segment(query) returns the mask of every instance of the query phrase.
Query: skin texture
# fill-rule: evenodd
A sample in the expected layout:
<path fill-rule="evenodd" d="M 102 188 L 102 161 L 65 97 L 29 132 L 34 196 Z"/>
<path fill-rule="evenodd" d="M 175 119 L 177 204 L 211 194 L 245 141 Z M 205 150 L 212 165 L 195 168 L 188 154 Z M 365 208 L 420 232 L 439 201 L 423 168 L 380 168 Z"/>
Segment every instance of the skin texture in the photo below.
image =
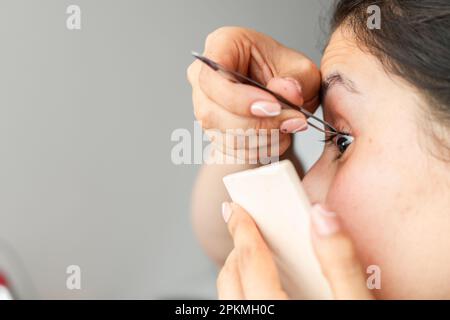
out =
<path fill-rule="evenodd" d="M 370 294 L 378 298 L 450 298 L 450 211 L 450 165 L 431 154 L 430 149 L 441 151 L 427 134 L 424 115 L 428 110 L 428 104 L 420 92 L 402 79 L 388 73 L 377 59 L 356 45 L 353 35 L 344 28 L 337 29 L 332 36 L 323 56 L 319 73 L 306 57 L 282 46 L 265 36 L 246 29 L 224 28 L 208 37 L 204 55 L 243 73 L 248 67 L 252 76 L 287 98 L 308 101 L 318 95 L 320 74 L 326 88 L 323 103 L 325 119 L 338 129 L 352 135 L 355 139 L 342 155 L 333 143 L 327 144 L 321 157 L 303 178 L 303 183 L 312 203 L 319 203 L 336 214 L 340 229 L 339 235 L 347 245 L 343 250 L 338 241 L 324 242 L 315 246 L 323 270 L 343 270 L 327 278 L 332 286 L 337 283 L 346 290 L 333 290 L 337 298 L 365 298 L 367 291 L 360 294 L 361 274 L 344 270 L 364 270 L 372 264 L 381 268 L 381 290 L 372 290 Z M 252 287 L 263 281 L 268 292 L 258 288 L 259 297 L 283 298 L 284 294 L 272 269 L 268 277 L 248 278 L 240 270 L 249 270 L 255 259 L 267 262 L 270 255 L 243 211 L 239 213 L 233 225 L 242 223 L 240 239 L 252 236 L 259 250 L 238 250 L 242 245 L 220 217 L 220 201 L 230 201 L 220 180 L 225 174 L 249 168 L 249 166 L 204 165 L 200 173 L 193 191 L 193 224 L 201 243 L 207 252 L 220 267 L 225 264 L 219 277 L 219 297 L 232 298 L 255 297 L 237 290 L 237 295 L 220 285 L 239 275 L 240 286 Z M 189 69 L 188 76 L 193 88 L 194 112 L 205 128 L 267 128 L 280 127 L 285 120 L 303 117 L 291 111 L 271 118 L 256 117 L 249 112 L 254 101 L 271 99 L 264 94 L 246 87 L 226 84 L 195 62 Z M 289 135 L 281 135 L 284 156 L 292 158 Z M 284 81 L 283 77 L 294 78 L 303 89 L 296 93 L 296 84 Z M 252 53 L 256 47 L 260 58 L 254 59 Z M 231 89 L 236 94 L 232 97 L 226 95 Z M 247 260 L 249 252 L 257 256 Z M 310 107 L 311 112 L 317 106 L 314 102 Z M 270 294 L 271 288 L 278 293 L 274 296 Z M 437 127 L 437 122 L 430 125 Z"/>
<path fill-rule="evenodd" d="M 427 143 L 432 143 L 423 131 L 421 124 L 421 111 L 427 108 L 425 100 L 409 85 L 400 79 L 388 74 L 374 57 L 360 50 L 354 42 L 351 34 L 339 28 L 333 35 L 322 59 L 321 71 L 323 80 L 333 73 L 339 72 L 352 80 L 359 93 L 351 92 L 342 84 L 337 83 L 329 89 L 324 102 L 325 118 L 340 129 L 350 133 L 356 138 L 340 159 L 334 160 L 338 152 L 335 146 L 327 146 L 321 157 L 305 177 L 303 181 L 312 202 L 325 203 L 326 207 L 338 214 L 345 229 L 353 240 L 363 266 L 378 265 L 382 272 L 382 290 L 374 292 L 380 298 L 449 298 L 450 260 L 450 236 L 449 165 L 430 155 Z"/>
<path fill-rule="evenodd" d="M 269 37 L 250 29 L 235 27 L 222 27 L 212 32 L 206 39 L 204 55 L 230 69 L 249 75 L 292 102 L 305 105 L 311 112 L 317 108 L 320 85 L 320 73 L 316 65 L 301 53 L 286 47 Z M 280 115 L 272 117 L 255 116 L 251 114 L 251 105 L 256 102 L 265 101 L 272 102 L 277 101 L 272 95 L 253 87 L 232 83 L 196 60 L 188 67 L 187 77 L 192 87 L 192 95 L 194 114 L 204 130 L 213 129 L 222 131 L 235 128 L 244 129 L 270 129 L 283 127 L 286 121 L 299 120 L 306 120 L 303 114 L 295 110 L 283 110 Z M 206 164 L 201 168 L 193 189 L 192 200 L 192 218 L 193 226 L 200 243 L 205 251 L 218 266 L 222 266 L 232 247 L 231 239 L 220 215 L 221 203 L 229 198 L 222 181 L 223 176 L 231 173 L 256 167 L 255 165 L 245 164 L 224 165 Z M 291 137 L 290 133 L 281 133 L 279 144 L 280 155 L 291 159 L 295 165 L 298 161 L 292 156 Z M 213 143 L 215 149 L 226 154 L 229 149 L 218 143 L 216 139 Z"/>
<path fill-rule="evenodd" d="M 271 299 L 288 299 L 289 297 L 282 287 L 278 271 L 270 250 L 264 240 L 251 216 L 237 204 L 224 202 L 222 208 L 222 213 L 233 241 L 234 248 L 229 255 L 217 279 L 218 297 L 225 300 L 248 299 L 258 300 Z M 311 232 L 314 249 L 324 275 L 327 280 L 334 298 L 341 300 L 357 299 L 362 300 L 374 299 L 373 295 L 366 285 L 366 274 L 359 261 L 352 240 L 343 232 L 337 215 L 316 204 L 311 208 Z"/>

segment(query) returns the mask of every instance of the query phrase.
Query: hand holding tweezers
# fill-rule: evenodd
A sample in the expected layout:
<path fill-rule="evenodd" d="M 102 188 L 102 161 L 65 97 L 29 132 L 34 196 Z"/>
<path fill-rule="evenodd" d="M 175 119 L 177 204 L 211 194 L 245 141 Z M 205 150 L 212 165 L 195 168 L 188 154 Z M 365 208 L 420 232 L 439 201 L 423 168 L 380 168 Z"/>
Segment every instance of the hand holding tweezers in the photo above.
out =
<path fill-rule="evenodd" d="M 282 107 L 292 109 L 298 110 L 308 118 L 313 119 L 323 125 L 325 129 L 321 128 L 317 125 L 313 124 L 310 120 L 307 121 L 310 126 L 324 133 L 333 135 L 340 134 L 332 125 L 325 121 L 317 117 L 302 107 L 294 104 L 289 101 L 280 95 L 272 91 L 263 85 L 258 82 L 235 71 L 226 69 L 226 68 L 206 57 L 194 52 L 191 54 L 197 59 L 201 61 L 214 70 L 220 73 L 225 76 L 229 80 L 234 82 L 253 86 L 271 94 L 281 103 Z"/>

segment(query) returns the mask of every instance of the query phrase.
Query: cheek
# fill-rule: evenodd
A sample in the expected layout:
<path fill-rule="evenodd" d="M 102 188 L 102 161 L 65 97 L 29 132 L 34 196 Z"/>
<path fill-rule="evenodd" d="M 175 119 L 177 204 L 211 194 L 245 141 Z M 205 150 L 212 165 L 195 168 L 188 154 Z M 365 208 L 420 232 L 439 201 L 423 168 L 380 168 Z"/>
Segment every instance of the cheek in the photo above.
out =
<path fill-rule="evenodd" d="M 397 296 L 402 294 L 401 291 L 408 287 L 405 283 L 410 283 L 405 270 L 412 270 L 408 265 L 417 257 L 413 257 L 415 250 L 411 250 L 411 242 L 418 239 L 417 229 L 421 224 L 420 215 L 414 211 L 416 203 L 421 200 L 417 198 L 417 194 L 423 194 L 421 184 L 417 182 L 417 177 L 410 174 L 418 169 L 417 163 L 404 161 L 405 150 L 399 149 L 377 148 L 372 147 L 356 152 L 343 163 L 336 172 L 328 190 L 326 205 L 338 214 L 345 229 L 353 240 L 360 259 L 364 266 L 375 265 L 379 266 L 383 273 L 383 290 L 379 292 L 380 296 L 386 296 L 395 292 Z"/>
<path fill-rule="evenodd" d="M 332 157 L 324 154 L 305 176 L 303 183 L 311 201 L 323 203 L 338 214 L 345 230 L 352 239 L 364 268 L 370 265 L 378 265 L 382 270 L 382 289 L 373 293 L 382 298 L 421 298 L 433 296 L 450 297 L 450 291 L 447 284 L 450 277 L 450 243 L 448 236 L 450 228 L 450 216 L 448 212 L 447 193 L 435 186 L 436 177 L 430 177 L 430 168 L 434 167 L 417 143 L 410 143 L 407 137 L 413 135 L 407 130 L 388 134 L 386 129 L 373 136 L 375 140 L 359 136 L 352 150 L 342 162 L 333 162 Z M 438 176 L 443 176 L 441 171 Z"/>
<path fill-rule="evenodd" d="M 389 213 L 389 205 L 392 201 L 391 192 L 395 192 L 393 184 L 388 181 L 393 177 L 384 177 L 380 174 L 378 165 L 366 161 L 362 163 L 350 161 L 341 167 L 336 174 L 327 194 L 326 205 L 331 209 L 338 213 L 344 227 L 351 235 L 358 245 L 366 260 L 369 260 L 372 255 L 376 256 L 376 249 L 384 239 L 380 237 L 379 230 L 382 228 L 389 228 L 389 220 L 385 220 Z"/>
<path fill-rule="evenodd" d="M 383 252 L 396 241 L 397 213 L 391 211 L 391 206 L 395 197 L 395 183 L 390 176 L 385 176 L 381 173 L 379 164 L 375 162 L 358 162 L 349 160 L 336 174 L 327 196 L 326 204 L 339 215 L 342 225 L 353 241 L 364 269 L 371 265 L 376 265 L 380 267 L 383 273 L 383 291 L 387 288 L 386 283 L 393 283 L 394 281 L 385 281 L 389 274 L 384 271 L 395 267 L 390 265 L 393 261 L 391 257 Z"/>
<path fill-rule="evenodd" d="M 324 152 L 319 159 L 314 165 L 306 174 L 302 181 L 304 187 L 309 199 L 310 199 L 311 203 L 325 203 L 326 199 L 327 193 L 334 178 L 336 171 L 336 167 L 330 164 L 333 158 L 332 156 L 328 155 Z"/>

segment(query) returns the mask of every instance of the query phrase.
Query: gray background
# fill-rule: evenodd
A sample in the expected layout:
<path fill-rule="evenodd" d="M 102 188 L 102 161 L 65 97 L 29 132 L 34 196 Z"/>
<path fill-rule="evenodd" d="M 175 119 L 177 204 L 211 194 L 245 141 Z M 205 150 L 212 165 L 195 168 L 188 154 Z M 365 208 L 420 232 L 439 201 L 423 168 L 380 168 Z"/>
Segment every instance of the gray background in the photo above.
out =
<path fill-rule="evenodd" d="M 91 1 L 72 0 L 36 1 L 0 0 L 0 269 L 7 274 L 19 298 L 215 298 L 215 269 L 200 250 L 191 229 L 189 218 L 190 193 L 198 165 L 175 166 L 171 161 L 170 152 L 175 143 L 169 139 L 175 128 L 193 129 L 191 94 L 185 75 L 187 66 L 191 63 L 190 49 L 201 51 L 206 34 L 223 25 L 247 26 L 269 34 L 288 46 L 301 50 L 318 62 L 324 38 L 319 17 L 327 14 L 329 1 L 270 0 L 224 1 L 215 0 L 167 1 Z M 316 159 L 322 147 L 311 132 L 298 140 L 307 167 Z M 82 31 L 66 30 L 66 7 L 71 4 L 80 5 L 82 12 Z M 80 265 L 82 272 L 82 290 L 66 290 L 66 267 L 72 264 Z"/>

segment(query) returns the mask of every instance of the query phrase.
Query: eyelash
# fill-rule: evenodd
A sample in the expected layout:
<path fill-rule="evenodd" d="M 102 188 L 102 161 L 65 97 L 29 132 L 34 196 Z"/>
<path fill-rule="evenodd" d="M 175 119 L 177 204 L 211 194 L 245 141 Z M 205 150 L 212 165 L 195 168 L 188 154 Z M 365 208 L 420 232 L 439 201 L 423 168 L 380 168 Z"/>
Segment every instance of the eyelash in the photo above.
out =
<path fill-rule="evenodd" d="M 350 143 L 347 145 L 352 145 L 350 144 L 354 141 L 354 137 L 349 133 L 343 131 L 339 131 L 339 133 L 336 133 L 330 136 L 323 140 L 321 141 L 328 145 L 336 147 L 337 149 L 340 149 L 338 147 L 336 144 L 337 142 L 336 138 L 343 137 L 347 137 L 351 139 Z M 342 153 L 340 150 L 338 150 L 338 155 L 337 156 L 334 160 L 335 161 L 340 159 L 344 154 L 346 150 L 345 149 Z"/>

